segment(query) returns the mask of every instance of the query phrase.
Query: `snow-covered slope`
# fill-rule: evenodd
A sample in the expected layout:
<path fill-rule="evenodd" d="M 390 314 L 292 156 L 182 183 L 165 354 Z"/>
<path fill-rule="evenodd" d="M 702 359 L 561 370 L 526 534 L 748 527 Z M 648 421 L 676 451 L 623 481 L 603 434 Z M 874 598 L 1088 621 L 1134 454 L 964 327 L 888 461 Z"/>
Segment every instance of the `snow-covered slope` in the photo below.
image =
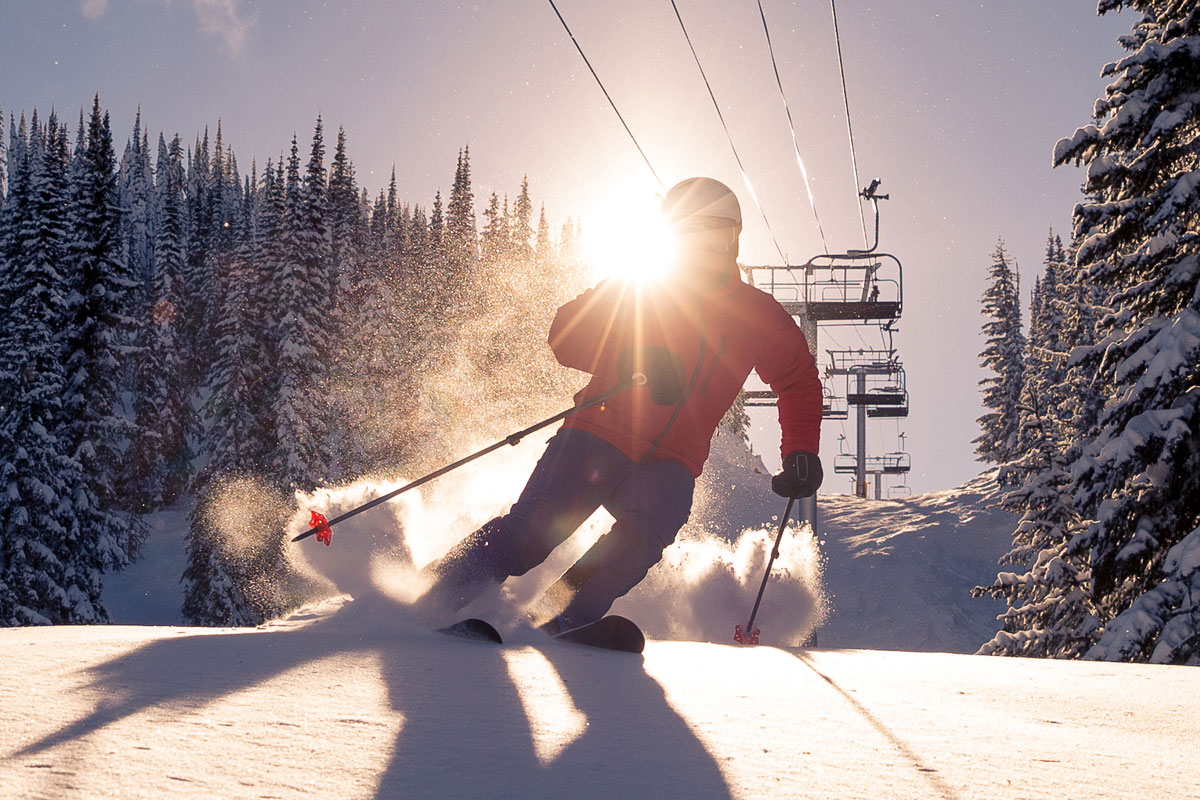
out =
<path fill-rule="evenodd" d="M 825 497 L 820 505 L 826 561 L 825 578 L 833 609 L 818 638 L 821 646 L 973 653 L 997 631 L 996 616 L 1005 608 L 1002 602 L 970 597 L 972 587 L 993 582 L 1001 555 L 1008 551 L 1015 522 L 1013 516 L 999 507 L 994 473 L 988 473 L 956 489 L 889 501 L 862 500 L 845 494 Z"/>
<path fill-rule="evenodd" d="M 604 527 L 601 515 L 557 559 L 476 606 L 502 625 L 508 644 L 498 647 L 441 637 L 413 619 L 403 601 L 420 588 L 412 570 L 512 499 L 541 448 L 525 446 L 338 528 L 329 549 L 309 540 L 295 549 L 297 566 L 323 581 L 331 595 L 257 631 L 119 626 L 0 630 L 0 796 L 22 798 L 98 797 L 579 798 L 858 798 L 1197 797 L 1200 769 L 1188 754 L 1199 748 L 1200 671 L 1182 668 L 991 658 L 944 653 L 889 652 L 885 649 L 972 651 L 990 632 L 995 608 L 969 598 L 969 587 L 990 580 L 1012 523 L 994 508 L 995 488 L 984 478 L 953 491 L 891 503 L 825 496 L 818 538 L 803 529 L 787 534 L 759 618 L 764 645 L 753 649 L 728 644 L 733 625 L 748 615 L 782 506 L 756 459 L 728 437 L 718 439 L 691 523 L 659 567 L 616 608 L 643 623 L 651 638 L 642 658 L 557 643 L 518 623 L 519 609 Z M 118 619 L 175 619 L 183 510 L 159 517 L 142 563 L 110 584 L 110 606 Z M 364 484 L 315 493 L 302 503 L 337 513 L 388 487 Z M 793 647 L 815 631 L 820 648 Z"/>
<path fill-rule="evenodd" d="M 791 645 L 813 640 L 824 647 L 897 649 L 971 653 L 993 635 L 1001 603 L 970 598 L 970 588 L 993 580 L 999 556 L 1008 549 L 1013 517 L 997 507 L 996 483 L 987 474 L 953 490 L 896 501 L 862 500 L 845 495 L 821 495 L 817 540 L 803 531 L 787 534 L 758 618 L 764 642 Z M 721 431 L 700 482 L 691 521 L 659 567 L 616 610 L 636 618 L 654 638 L 729 642 L 735 625 L 748 617 L 786 501 L 771 493 L 766 469 L 738 438 Z M 435 485 L 338 526 L 334 546 L 328 550 L 308 540 L 296 553 L 313 571 L 334 576 L 340 591 L 353 594 L 365 584 L 377 583 L 395 560 L 424 562 L 512 502 L 542 448 L 541 441 L 532 441 L 440 479 Z M 107 577 L 105 600 L 115 622 L 130 624 L 178 624 L 186 509 L 178 507 L 153 518 L 144 558 L 124 573 Z M 511 584 L 505 603 L 481 609 L 503 617 L 515 617 L 514 605 L 529 601 L 598 535 L 607 522 L 602 511 L 547 567 Z M 318 493 L 304 502 L 332 516 L 391 486 L 360 484 L 341 490 Z M 296 524 L 308 521 L 303 511 Z"/>
<path fill-rule="evenodd" d="M 651 641 L 643 658 L 557 643 L 520 629 L 503 648 L 455 640 L 404 625 L 396 607 L 359 608 L 360 600 L 339 610 L 330 602 L 260 630 L 210 630 L 158 627 L 71 627 L 0 630 L 5 670 L 0 675 L 0 794 L 7 798 L 177 797 L 452 798 L 987 798 L 1189 798 L 1200 783 L 1194 710 L 1200 706 L 1200 671 L 1185 668 L 1023 660 L 940 654 L 791 649 Z"/>

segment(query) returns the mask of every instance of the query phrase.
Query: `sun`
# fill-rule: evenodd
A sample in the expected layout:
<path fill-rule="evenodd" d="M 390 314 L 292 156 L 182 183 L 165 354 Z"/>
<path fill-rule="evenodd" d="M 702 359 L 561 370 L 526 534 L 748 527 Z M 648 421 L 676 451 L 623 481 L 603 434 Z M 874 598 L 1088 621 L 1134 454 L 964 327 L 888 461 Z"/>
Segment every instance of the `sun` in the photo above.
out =
<path fill-rule="evenodd" d="M 582 232 L 582 254 L 594 280 L 617 279 L 640 283 L 659 281 L 670 271 L 676 256 L 676 242 L 662 216 L 659 196 L 643 187 L 628 186 L 605 197 L 581 218 Z"/>

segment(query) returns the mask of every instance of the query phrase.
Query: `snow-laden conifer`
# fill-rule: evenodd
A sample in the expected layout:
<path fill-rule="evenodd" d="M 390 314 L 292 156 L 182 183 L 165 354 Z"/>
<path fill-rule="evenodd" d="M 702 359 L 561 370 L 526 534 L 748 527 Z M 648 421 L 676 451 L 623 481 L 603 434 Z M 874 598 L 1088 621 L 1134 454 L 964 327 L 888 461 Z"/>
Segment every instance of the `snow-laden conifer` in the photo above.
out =
<path fill-rule="evenodd" d="M 1011 548 L 999 563 L 1017 570 L 1001 572 L 991 586 L 975 588 L 974 596 L 990 596 L 1007 601 L 1007 610 L 999 617 L 1002 629 L 980 649 L 980 653 L 1027 656 L 1079 657 L 1091 646 L 1098 623 L 1091 604 L 1089 574 L 1086 563 L 1067 549 L 1070 540 L 1083 524 L 1072 502 L 1068 452 L 1075 432 L 1067 416 L 1066 376 L 1070 351 L 1076 344 L 1065 336 L 1077 329 L 1064 324 L 1069 312 L 1069 268 L 1061 241 L 1051 232 L 1048 240 L 1043 274 L 1039 277 L 1031 305 L 1029 347 L 1018 414 L 1018 456 L 1001 466 L 1002 483 L 1015 487 L 1002 498 L 1003 506 L 1018 517 Z"/>
<path fill-rule="evenodd" d="M 148 317 L 143 330 L 142 356 L 137 364 L 138 386 L 136 413 L 139 429 L 148 435 L 134 448 L 130 461 L 137 466 L 145 483 L 140 490 L 149 506 L 172 502 L 187 486 L 192 474 L 190 437 L 196 432 L 184 350 L 181 284 L 186 262 L 184 185 L 186 177 L 182 142 L 177 134 L 168 145 L 160 135 L 155 192 L 158 217 L 155 227 L 153 270 L 150 283 Z"/>
<path fill-rule="evenodd" d="M 142 124 L 140 107 L 135 118 L 133 132 L 126 145 L 119 167 L 119 203 L 121 210 L 121 241 L 129 271 L 138 282 L 142 291 L 151 280 L 154 245 L 153 226 L 154 205 L 152 161 L 148 149 L 148 144 Z M 142 316 L 140 304 L 146 300 L 143 294 L 139 299 L 138 317 Z"/>
<path fill-rule="evenodd" d="M 121 242 L 116 167 L 108 113 L 102 111 L 96 96 L 82 142 L 77 142 L 71 168 L 70 238 L 63 284 L 69 315 L 60 333 L 67 373 L 62 432 L 85 472 L 86 490 L 77 503 L 81 513 L 80 550 L 95 551 L 97 562 L 117 569 L 125 566 L 137 547 L 138 531 L 119 510 L 123 505 L 116 486 L 123 453 L 131 428 L 121 394 L 121 379 L 127 369 L 125 350 L 134 328 L 131 310 L 139 284 L 129 272 Z"/>
<path fill-rule="evenodd" d="M 359 255 L 358 248 L 365 219 L 361 213 L 358 191 L 353 166 L 348 155 L 345 129 L 339 126 L 334 155 L 330 163 L 328 194 L 328 220 L 330 239 L 330 274 L 331 280 L 326 305 L 329 309 L 337 307 L 345 282 L 345 275 L 353 273 Z"/>
<path fill-rule="evenodd" d="M 511 227 L 511 238 L 517 257 L 527 261 L 532 259 L 534 252 L 534 246 L 533 242 L 534 230 L 532 226 L 533 214 L 533 204 L 530 196 L 528 176 L 524 176 L 515 202 L 513 211 L 514 221 Z"/>
<path fill-rule="evenodd" d="M 15 141 L 11 192 L 4 214 L 3 271 L 7 322 L 0 331 L 0 376 L 7 390 L 0 411 L 0 523 L 5 534 L 0 541 L 0 625 L 106 622 L 101 596 L 103 570 L 124 563 L 125 530 L 97 525 L 106 519 L 94 509 L 94 491 L 74 453 L 64 412 L 67 378 L 59 335 L 70 313 L 63 270 L 72 234 L 67 212 L 69 194 L 67 133 L 54 116 L 42 128 L 35 112 L 28 140 L 23 127 Z"/>
<path fill-rule="evenodd" d="M 220 295 L 214 306 L 218 316 L 213 328 L 217 335 L 216 359 L 210 371 L 203 414 L 206 426 L 202 452 L 206 466 L 197 481 L 197 502 L 191 514 L 187 545 L 188 565 L 184 575 L 185 595 L 183 614 L 190 623 L 209 625 L 255 625 L 281 609 L 272 593 L 255 590 L 286 573 L 280 553 L 281 525 L 264 525 L 256 510 L 233 502 L 226 494 L 265 473 L 272 454 L 273 434 L 264 424 L 267 414 L 259 388 L 263 386 L 265 366 L 260 356 L 254 300 L 257 243 L 253 195 L 248 184 L 238 192 L 240 210 L 232 223 L 233 249 L 218 275 Z"/>
<path fill-rule="evenodd" d="M 5 140 L 4 120 L 3 107 L 0 105 L 0 213 L 2 213 L 7 192 L 7 146 Z"/>
<path fill-rule="evenodd" d="M 1056 144 L 1054 161 L 1087 164 L 1086 202 L 1076 207 L 1077 262 L 1105 293 L 1109 313 L 1099 321 L 1101 337 L 1083 362 L 1096 371 L 1108 395 L 1095 432 L 1084 442 L 1072 467 L 1078 506 L 1094 522 L 1072 543 L 1091 563 L 1094 599 L 1106 629 L 1091 658 L 1200 662 L 1200 641 L 1196 626 L 1200 596 L 1190 590 L 1197 570 L 1190 545 L 1180 547 L 1200 523 L 1200 227 L 1200 155 L 1195 144 L 1200 112 L 1200 6 L 1160 0 L 1102 0 L 1100 12 L 1130 8 L 1143 14 L 1131 34 L 1120 39 L 1128 54 L 1103 70 L 1113 81 L 1095 107 L 1096 121 Z"/>
<path fill-rule="evenodd" d="M 333 462 L 326 438 L 327 405 L 319 390 L 329 344 L 327 315 L 322 307 L 330 282 L 330 238 L 326 218 L 327 189 L 324 162 L 323 126 L 318 119 L 303 181 L 300 176 L 298 147 L 295 137 L 287 164 L 284 201 L 285 205 L 281 259 L 274 283 L 275 298 L 281 314 L 275 334 L 276 347 L 274 413 L 275 452 L 271 469 L 276 481 L 282 486 L 308 489 L 327 479 Z"/>
<path fill-rule="evenodd" d="M 1019 452 L 1019 403 L 1023 380 L 1026 339 L 1022 331 L 1018 281 L 1015 264 L 1011 264 L 1001 240 L 993 253 L 989 274 L 989 283 L 982 298 L 982 313 L 987 319 L 982 328 L 986 346 L 980 354 L 981 365 L 991 373 L 980 382 L 985 412 L 978 420 L 982 432 L 974 441 L 979 459 L 988 463 L 1002 464 L 1015 458 Z"/>
<path fill-rule="evenodd" d="M 439 304 L 452 319 L 460 314 L 459 309 L 470 300 L 466 295 L 477 267 L 479 256 L 479 246 L 474 207 L 474 196 L 471 178 L 470 151 L 468 146 L 460 153 L 446 213 L 446 220 L 443 244 L 444 255 L 438 280 L 443 287 Z"/>
<path fill-rule="evenodd" d="M 214 219 L 213 200 L 213 183 L 211 167 L 209 134 L 206 127 L 202 139 L 198 136 L 188 159 L 185 188 L 186 208 L 186 262 L 180 281 L 181 313 L 181 330 L 188 358 L 187 373 L 194 391 L 204 383 L 205 373 L 212 360 L 211 346 L 212 338 L 207 328 L 211 316 L 209 305 L 213 296 L 209 271 L 211 267 L 209 253 L 213 246 Z"/>

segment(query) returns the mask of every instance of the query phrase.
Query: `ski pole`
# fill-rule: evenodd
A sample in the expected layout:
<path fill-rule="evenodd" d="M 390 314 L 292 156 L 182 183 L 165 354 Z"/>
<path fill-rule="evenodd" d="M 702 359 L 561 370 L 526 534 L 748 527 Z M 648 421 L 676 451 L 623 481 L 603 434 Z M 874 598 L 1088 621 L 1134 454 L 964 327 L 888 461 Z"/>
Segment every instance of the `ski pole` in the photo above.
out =
<path fill-rule="evenodd" d="M 310 521 L 311 528 L 290 540 L 296 542 L 317 534 L 319 540 L 329 546 L 331 539 L 330 527 L 386 502 L 403 493 L 422 485 L 496 450 L 506 445 L 515 446 L 527 435 L 557 422 L 583 410 L 600 404 L 631 387 L 643 385 L 648 381 L 643 373 L 636 373 L 630 379 L 608 391 L 513 434 L 485 448 L 415 480 L 393 491 L 372 500 L 329 520 L 318 512 L 312 511 Z"/>
<path fill-rule="evenodd" d="M 735 626 L 734 640 L 740 644 L 755 645 L 759 643 L 759 631 L 754 624 L 759 608 L 770 574 L 773 563 L 779 555 L 779 548 L 783 533 L 788 521 L 796 498 L 790 497 L 788 501 L 763 578 L 749 620 L 743 629 L 741 624 Z"/>

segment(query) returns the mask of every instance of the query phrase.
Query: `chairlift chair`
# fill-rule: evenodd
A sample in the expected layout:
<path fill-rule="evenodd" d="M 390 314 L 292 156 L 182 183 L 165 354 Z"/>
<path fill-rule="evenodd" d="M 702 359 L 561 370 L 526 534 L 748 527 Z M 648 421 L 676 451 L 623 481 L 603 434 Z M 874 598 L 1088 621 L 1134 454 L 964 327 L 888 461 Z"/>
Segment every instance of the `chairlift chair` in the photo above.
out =
<path fill-rule="evenodd" d="M 884 474 L 907 474 L 911 469 L 911 456 L 906 452 L 900 451 L 885 454 L 883 458 L 883 470 Z"/>
<path fill-rule="evenodd" d="M 835 473 L 844 474 L 853 474 L 857 472 L 857 459 L 855 455 L 851 454 L 839 454 L 835 456 L 834 467 Z"/>
<path fill-rule="evenodd" d="M 777 405 L 777 397 L 774 392 L 767 390 L 746 390 L 744 405 L 748 407 L 771 407 Z"/>
<path fill-rule="evenodd" d="M 845 399 L 837 396 L 833 392 L 828 386 L 824 385 L 822 387 L 823 404 L 822 415 L 824 420 L 843 420 L 848 419 L 848 409 Z"/>

